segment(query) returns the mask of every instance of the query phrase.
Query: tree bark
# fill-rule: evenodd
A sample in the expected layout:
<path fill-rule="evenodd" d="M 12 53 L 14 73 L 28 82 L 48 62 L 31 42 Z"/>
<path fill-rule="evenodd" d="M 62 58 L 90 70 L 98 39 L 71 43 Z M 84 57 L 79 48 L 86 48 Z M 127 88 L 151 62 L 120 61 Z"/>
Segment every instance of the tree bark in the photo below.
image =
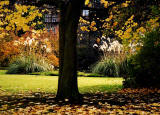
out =
<path fill-rule="evenodd" d="M 14 9 L 14 5 L 16 1 L 17 0 L 9 0 L 9 7 L 8 8 L 12 10 Z"/>
<path fill-rule="evenodd" d="M 84 2 L 84 0 L 70 0 L 70 2 L 65 3 L 61 3 L 60 8 L 60 14 L 61 12 L 60 19 L 60 27 L 59 31 L 60 31 L 59 50 L 59 55 L 60 60 L 59 65 L 60 63 L 59 74 L 58 85 L 57 98 L 63 99 L 67 98 L 68 99 L 78 100 L 82 97 L 81 96 L 78 90 L 77 75 L 77 52 L 76 48 L 77 36 L 77 31 L 79 20 L 80 15 L 81 11 L 81 7 L 83 6 Z"/>

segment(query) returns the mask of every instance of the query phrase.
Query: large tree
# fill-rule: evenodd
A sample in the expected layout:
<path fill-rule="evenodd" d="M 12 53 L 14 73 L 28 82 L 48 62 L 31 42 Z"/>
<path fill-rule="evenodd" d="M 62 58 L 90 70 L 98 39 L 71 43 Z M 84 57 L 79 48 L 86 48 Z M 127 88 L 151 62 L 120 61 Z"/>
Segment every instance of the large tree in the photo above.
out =
<path fill-rule="evenodd" d="M 84 2 L 84 0 L 71 0 L 67 2 L 61 2 L 60 5 L 60 14 L 61 19 L 60 24 L 60 40 L 59 45 L 60 57 L 59 55 L 60 60 L 59 77 L 58 86 L 57 97 L 60 98 L 67 98 L 75 100 L 76 99 L 80 99 L 81 97 L 78 90 L 77 79 L 77 54 L 76 47 L 77 31 L 79 20 L 80 15 L 81 11 L 81 7 L 83 6 Z"/>

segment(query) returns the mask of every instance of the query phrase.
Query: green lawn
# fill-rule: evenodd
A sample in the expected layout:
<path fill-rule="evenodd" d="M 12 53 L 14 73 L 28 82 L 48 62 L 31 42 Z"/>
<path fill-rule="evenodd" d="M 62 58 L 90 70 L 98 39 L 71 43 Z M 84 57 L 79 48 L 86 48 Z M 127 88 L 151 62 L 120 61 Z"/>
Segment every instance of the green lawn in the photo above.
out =
<path fill-rule="evenodd" d="M 6 74 L 7 70 L 0 70 L 0 75 Z"/>
<path fill-rule="evenodd" d="M 57 85 L 58 77 L 54 76 L 44 76 L 26 75 L 0 75 L 0 88 L 8 92 L 15 93 L 29 91 L 37 92 L 38 91 L 45 92 L 56 93 L 57 87 Z M 78 79 L 79 89 L 81 93 L 90 93 L 98 91 L 115 91 L 119 89 L 121 89 L 122 85 L 122 78 L 107 78 L 89 77 L 79 77 Z"/>
<path fill-rule="evenodd" d="M 0 90 L 3 90 L 7 92 L 13 93 L 30 92 L 30 91 L 35 92 L 41 92 L 56 93 L 57 88 L 58 78 L 57 76 L 50 76 L 26 75 L 8 75 L 4 73 L 4 69 L 3 71 L 0 71 Z M 81 93 L 93 93 L 99 91 L 108 92 L 117 91 L 117 90 L 122 88 L 122 83 L 123 79 L 121 78 L 116 78 L 98 77 L 78 77 L 78 83 L 79 89 Z"/>

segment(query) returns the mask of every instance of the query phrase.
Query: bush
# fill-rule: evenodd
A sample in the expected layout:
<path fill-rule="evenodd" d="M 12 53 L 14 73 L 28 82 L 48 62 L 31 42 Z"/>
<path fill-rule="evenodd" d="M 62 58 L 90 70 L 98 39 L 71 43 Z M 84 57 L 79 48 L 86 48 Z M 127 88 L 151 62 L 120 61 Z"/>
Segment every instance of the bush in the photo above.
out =
<path fill-rule="evenodd" d="M 14 45 L 14 43 L 15 45 L 14 40 L 16 40 L 16 38 L 13 32 L 9 32 L 11 33 L 9 34 L 8 35 L 6 31 L 0 31 L 0 34 L 6 33 L 5 34 L 2 38 L 0 36 L 0 66 L 5 67 L 7 67 L 9 63 L 11 58 L 16 55 L 17 55 L 21 52 L 21 48 L 20 44 L 19 46 Z"/>
<path fill-rule="evenodd" d="M 97 60 L 98 62 L 99 56 L 98 50 L 96 50 L 91 47 L 84 45 L 85 46 L 81 46 L 77 48 L 77 56 L 78 60 L 77 58 L 78 70 L 82 71 L 87 70 L 91 71 L 90 70 L 90 66 L 96 62 Z"/>
<path fill-rule="evenodd" d="M 23 50 L 23 52 L 34 53 L 37 55 L 41 55 L 42 57 L 46 57 L 54 67 L 58 67 L 59 65 L 59 58 L 58 60 L 59 52 L 59 46 L 58 41 L 59 43 L 59 38 L 58 33 L 56 34 L 52 31 L 49 32 L 45 31 L 40 33 L 35 31 L 35 30 L 30 31 L 32 32 L 27 32 L 23 35 L 23 39 L 25 39 L 21 42 L 25 44 Z"/>
<path fill-rule="evenodd" d="M 55 34 L 51 31 L 50 32 L 44 31 L 40 33 L 39 31 L 31 30 L 27 32 L 20 37 L 15 35 L 13 32 L 10 32 L 9 34 L 6 32 L 5 31 L 3 32 L 7 34 L 1 38 L 0 39 L 0 66 L 5 66 L 5 67 L 9 66 L 9 64 L 12 58 L 19 55 L 24 52 L 29 53 L 36 53 L 37 55 L 41 54 L 42 56 L 47 58 L 54 66 L 54 67 L 58 67 L 59 65 L 59 58 L 58 60 L 59 52 L 59 38 L 58 34 L 59 33 Z"/>
<path fill-rule="evenodd" d="M 125 59 L 119 62 L 119 69 L 120 73 L 119 73 L 121 77 L 126 77 L 126 76 L 128 73 L 130 66 L 130 61 L 129 63 L 130 59 L 129 61 L 130 57 L 131 56 L 126 56 Z"/>
<path fill-rule="evenodd" d="M 21 55 L 13 59 L 13 60 L 9 66 L 8 69 L 7 73 L 10 74 L 24 74 L 36 72 L 43 72 L 53 70 L 53 66 L 50 64 L 49 63 L 44 57 L 38 55 L 30 54 L 28 55 Z"/>
<path fill-rule="evenodd" d="M 119 77 L 126 76 L 128 69 L 129 66 L 127 57 L 125 53 L 120 53 L 116 54 L 118 53 L 108 52 L 108 53 L 106 52 L 101 60 L 99 61 L 95 64 L 91 66 L 93 74 L 94 73 L 96 73 L 101 74 L 105 76 L 114 77 Z"/>
<path fill-rule="evenodd" d="M 130 58 L 129 62 L 130 66 L 130 69 L 128 70 L 128 74 L 126 78 L 125 79 L 124 83 L 124 87 L 156 87 L 160 88 L 160 68 L 160 32 L 157 30 L 155 30 L 151 32 L 145 35 L 146 36 L 142 39 L 143 41 L 143 46 L 139 52 Z"/>

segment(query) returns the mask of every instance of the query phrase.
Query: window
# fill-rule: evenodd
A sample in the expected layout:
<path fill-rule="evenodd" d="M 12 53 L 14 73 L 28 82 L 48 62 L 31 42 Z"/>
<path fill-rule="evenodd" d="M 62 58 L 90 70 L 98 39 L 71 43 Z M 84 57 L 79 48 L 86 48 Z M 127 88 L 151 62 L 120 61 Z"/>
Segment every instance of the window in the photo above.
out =
<path fill-rule="evenodd" d="M 45 17 L 45 22 L 57 22 L 58 17 L 54 15 L 50 14 L 46 14 Z"/>
<path fill-rule="evenodd" d="M 83 16 L 89 16 L 89 10 L 83 10 L 82 15 Z"/>
<path fill-rule="evenodd" d="M 52 17 L 52 22 L 57 22 L 57 17 Z"/>

